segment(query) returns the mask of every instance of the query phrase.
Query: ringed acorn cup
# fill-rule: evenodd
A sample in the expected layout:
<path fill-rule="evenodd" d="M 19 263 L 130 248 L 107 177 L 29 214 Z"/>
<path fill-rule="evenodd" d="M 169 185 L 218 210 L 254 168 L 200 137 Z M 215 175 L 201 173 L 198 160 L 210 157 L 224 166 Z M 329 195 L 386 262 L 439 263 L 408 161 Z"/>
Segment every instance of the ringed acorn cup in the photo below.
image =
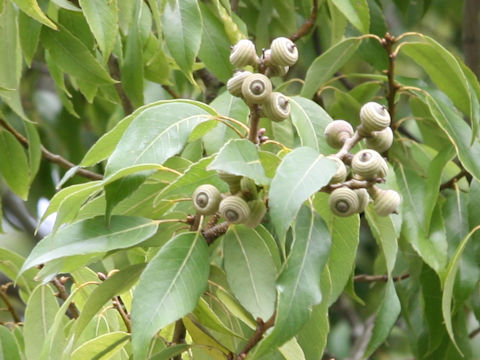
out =
<path fill-rule="evenodd" d="M 226 173 L 227 172 L 218 171 L 217 173 L 220 179 L 227 183 L 229 186 L 230 194 L 234 194 L 241 190 L 240 189 L 240 182 L 242 178 L 242 176 Z"/>
<path fill-rule="evenodd" d="M 246 201 L 240 197 L 235 195 L 233 195 L 225 198 L 220 202 L 219 209 L 220 214 L 230 223 L 234 224 L 238 224 L 242 223 L 246 221 L 250 214 L 250 209 Z"/>
<path fill-rule="evenodd" d="M 340 149 L 343 145 L 347 139 L 352 137 L 354 133 L 353 127 L 347 121 L 341 120 L 335 120 L 328 124 L 324 131 L 324 135 L 329 146 L 334 147 L 332 148 Z"/>
<path fill-rule="evenodd" d="M 370 197 L 367 190 L 364 188 L 360 188 L 362 189 L 356 189 L 353 191 L 357 194 L 359 201 L 359 207 L 358 212 L 360 213 L 364 211 L 370 201 Z"/>
<path fill-rule="evenodd" d="M 379 131 L 375 131 L 365 138 L 365 143 L 367 147 L 376 151 L 382 153 L 388 150 L 391 146 L 393 142 L 393 132 L 389 126 L 383 130 Z"/>
<path fill-rule="evenodd" d="M 282 93 L 276 92 L 272 92 L 266 99 L 263 105 L 263 111 L 264 115 L 273 121 L 277 122 L 285 120 L 290 114 L 290 104 L 288 99 Z"/>
<path fill-rule="evenodd" d="M 386 107 L 382 105 L 375 102 L 369 102 L 362 106 L 360 113 L 360 119 L 362 126 L 362 132 L 369 133 L 375 131 L 380 131 L 384 129 L 389 126 L 391 121 L 389 113 Z"/>
<path fill-rule="evenodd" d="M 252 200 L 248 202 L 248 205 L 250 209 L 250 214 L 246 220 L 245 219 L 244 225 L 248 226 L 249 227 L 254 228 L 260 224 L 265 215 L 267 211 L 267 209 L 262 199 L 258 199 L 256 200 Z"/>
<path fill-rule="evenodd" d="M 192 197 L 195 209 L 196 209 L 198 214 L 205 215 L 210 215 L 215 214 L 218 210 L 221 199 L 222 201 L 222 196 L 219 190 L 214 186 L 209 184 L 205 184 L 196 188 L 194 192 Z"/>
<path fill-rule="evenodd" d="M 330 195 L 329 200 L 329 205 L 331 210 L 335 215 L 343 217 L 347 217 L 353 215 L 359 211 L 359 199 L 355 191 L 347 187 L 336 188 Z"/>
<path fill-rule="evenodd" d="M 298 58 L 298 50 L 296 46 L 290 39 L 284 37 L 280 37 L 273 40 L 270 46 L 271 50 L 270 59 L 269 58 L 270 63 L 274 65 L 287 66 L 292 66 L 297 62 Z"/>
<path fill-rule="evenodd" d="M 259 73 L 254 74 L 250 75 L 243 81 L 241 90 L 244 100 L 249 104 L 259 104 L 263 103 L 266 99 L 272 92 L 272 85 L 270 79 L 264 75 Z"/>
<path fill-rule="evenodd" d="M 234 96 L 240 97 L 242 94 L 242 85 L 244 80 L 250 75 L 252 75 L 252 72 L 248 71 L 238 71 L 234 73 L 233 77 L 228 80 L 226 86 L 228 91 Z"/>
<path fill-rule="evenodd" d="M 396 213 L 401 202 L 401 198 L 399 194 L 394 190 L 390 190 L 376 189 L 373 196 L 374 200 L 374 209 L 376 213 L 380 216 L 387 216 L 393 213 Z"/>
<path fill-rule="evenodd" d="M 236 67 L 243 67 L 249 65 L 255 66 L 259 61 L 256 51 L 255 46 L 253 42 L 247 39 L 243 39 L 233 46 L 229 59 L 232 64 Z"/>
<path fill-rule="evenodd" d="M 384 177 L 388 169 L 388 166 L 385 161 L 378 152 L 370 149 L 360 151 L 354 155 L 351 164 L 352 169 L 353 173 L 363 178 L 368 180 L 372 180 L 376 177 Z"/>
<path fill-rule="evenodd" d="M 332 160 L 334 160 L 337 164 L 337 170 L 336 172 L 328 184 L 332 184 L 341 183 L 345 181 L 347 177 L 347 169 L 345 165 L 342 160 L 341 160 L 337 157 L 333 155 L 330 155 L 326 157 Z"/>

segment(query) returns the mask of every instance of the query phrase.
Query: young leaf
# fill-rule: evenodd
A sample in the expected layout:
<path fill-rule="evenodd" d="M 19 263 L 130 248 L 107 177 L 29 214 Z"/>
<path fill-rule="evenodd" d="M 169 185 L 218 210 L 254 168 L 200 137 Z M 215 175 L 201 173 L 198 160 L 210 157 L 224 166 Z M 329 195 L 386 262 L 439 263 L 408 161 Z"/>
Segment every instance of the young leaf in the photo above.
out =
<path fill-rule="evenodd" d="M 310 196 L 323 187 L 327 185 L 336 170 L 336 166 L 335 162 L 326 158 L 313 149 L 306 147 L 300 147 L 287 154 L 278 168 L 276 174 L 271 183 L 269 194 L 270 217 L 279 237 L 283 237 L 300 206 Z"/>
<path fill-rule="evenodd" d="M 11 133 L 1 130 L 0 133 L 0 172 L 3 177 L 13 192 L 14 192 L 23 199 L 26 200 L 28 196 L 30 181 L 30 174 L 27 156 L 23 147 Z"/>
<path fill-rule="evenodd" d="M 193 80 L 191 73 L 196 56 L 200 48 L 202 37 L 202 20 L 200 11 L 198 5 L 197 0 L 167 0 L 163 16 L 163 22 L 169 26 L 163 26 L 163 30 L 167 46 L 173 58 L 185 75 L 191 80 Z"/>
<path fill-rule="evenodd" d="M 364 358 L 368 358 L 385 340 L 396 322 L 401 310 L 401 305 L 396 292 L 394 282 L 390 277 L 386 285 L 384 298 L 376 317 L 371 337 L 364 354 Z"/>
<path fill-rule="evenodd" d="M 462 254 L 472 235 L 480 229 L 480 225 L 472 229 L 466 237 L 462 241 L 455 251 L 453 256 L 448 265 L 443 283 L 442 306 L 442 313 L 446 328 L 450 338 L 460 354 L 463 354 L 456 342 L 455 337 L 453 332 L 451 308 L 452 304 L 452 298 L 455 280 L 459 266 Z"/>
<path fill-rule="evenodd" d="M 20 274 L 26 270 L 36 265 L 58 258 L 75 255 L 83 255 L 110 251 L 112 250 L 126 248 L 135 245 L 151 237 L 156 231 L 158 226 L 156 222 L 151 220 L 138 217 L 116 216 L 112 217 L 109 228 L 106 226 L 104 217 L 100 216 L 95 218 L 84 220 L 64 227 L 42 239 L 35 247 L 23 264 Z"/>
<path fill-rule="evenodd" d="M 127 333 L 119 331 L 115 331 L 110 333 L 99 336 L 86 342 L 74 350 L 71 355 L 71 360 L 77 360 L 92 359 L 105 360 L 109 359 L 113 356 L 125 346 L 130 337 L 131 336 Z"/>
<path fill-rule="evenodd" d="M 103 55 L 104 59 L 108 59 L 109 56 L 114 47 L 117 36 L 118 28 L 118 21 L 117 0 L 114 0 L 106 2 L 101 0 L 80 0 L 79 3 L 83 10 L 84 15 Z"/>
<path fill-rule="evenodd" d="M 323 220 L 311 208 L 302 207 L 297 217 L 293 233 L 294 238 L 291 250 L 284 267 L 277 281 L 278 303 L 275 324 L 272 332 L 261 342 L 251 359 L 258 359 L 284 343 L 300 331 L 309 318 L 312 306 L 318 304 L 322 300 L 321 285 L 321 275 L 327 260 L 331 242 L 329 231 Z"/>
<path fill-rule="evenodd" d="M 304 85 L 301 92 L 301 96 L 308 98 L 312 98 L 316 91 L 341 67 L 351 58 L 358 48 L 361 42 L 361 38 L 347 38 L 330 48 L 316 59 L 309 68 L 306 75 Z"/>
<path fill-rule="evenodd" d="M 265 321 L 272 316 L 274 310 L 276 297 L 275 288 L 275 282 L 277 273 L 270 250 L 260 234 L 254 229 L 248 228 L 243 225 L 234 225 L 229 227 L 224 239 L 224 265 L 228 282 L 233 293 L 243 306 L 256 318 L 260 317 Z"/>
<path fill-rule="evenodd" d="M 38 4 L 36 0 L 12 0 L 21 10 L 34 19 L 43 24 L 57 31 L 57 26 L 43 13 Z"/>
<path fill-rule="evenodd" d="M 144 359 L 151 339 L 155 333 L 167 325 L 189 313 L 194 309 L 200 296 L 206 290 L 209 270 L 208 248 L 206 243 L 199 233 L 188 232 L 177 235 L 164 245 L 154 258 L 149 263 L 143 273 L 135 290 L 132 307 L 132 349 L 135 359 Z"/>
<path fill-rule="evenodd" d="M 257 147 L 251 142 L 246 139 L 233 139 L 228 141 L 219 152 L 214 161 L 208 166 L 208 170 L 219 170 L 231 174 L 249 177 L 254 180 L 257 184 L 264 185 L 269 184 L 270 179 L 266 177 L 265 172 L 259 158 Z"/>
<path fill-rule="evenodd" d="M 31 65 L 33 58 L 38 46 L 41 28 L 42 28 L 42 24 L 32 18 L 24 13 L 25 12 L 20 12 L 18 16 L 18 25 L 20 38 L 20 42 L 25 60 L 28 66 L 32 66 Z"/>
<path fill-rule="evenodd" d="M 370 26 L 370 15 L 367 0 L 332 0 L 333 4 L 340 10 L 353 26 L 354 26 L 362 33 L 368 33 Z"/>

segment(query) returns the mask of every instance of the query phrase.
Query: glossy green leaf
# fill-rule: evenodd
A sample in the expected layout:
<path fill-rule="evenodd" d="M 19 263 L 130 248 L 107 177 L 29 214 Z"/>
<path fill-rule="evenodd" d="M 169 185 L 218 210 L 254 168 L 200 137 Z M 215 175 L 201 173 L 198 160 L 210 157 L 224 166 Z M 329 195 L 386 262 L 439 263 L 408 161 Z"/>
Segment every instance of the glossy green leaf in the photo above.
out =
<path fill-rule="evenodd" d="M 99 336 L 86 342 L 74 350 L 71 355 L 71 360 L 77 360 L 92 359 L 105 360 L 109 359 L 113 356 L 125 346 L 127 341 L 130 339 L 130 335 L 127 333 L 119 331 L 115 331 L 110 333 Z"/>
<path fill-rule="evenodd" d="M 59 308 L 56 297 L 50 287 L 46 285 L 39 285 L 33 292 L 28 301 L 25 312 L 24 331 L 24 336 L 27 340 L 25 344 L 25 354 L 28 359 L 38 359 L 48 335 L 50 329 L 54 322 L 55 316 Z M 56 359 L 63 349 L 63 344 L 60 340 L 52 349 L 51 357 Z"/>
<path fill-rule="evenodd" d="M 320 87 L 351 58 L 358 48 L 361 42 L 361 38 L 348 38 L 331 47 L 316 59 L 309 68 L 306 74 L 304 85 L 301 92 L 302 97 L 312 98 L 313 96 Z"/>
<path fill-rule="evenodd" d="M 259 158 L 257 147 L 253 143 L 246 139 L 233 139 L 229 141 L 221 148 L 214 161 L 208 165 L 207 169 L 221 171 L 231 174 L 245 176 L 252 179 L 259 185 L 269 185 L 270 179 L 266 177 L 265 172 Z"/>
<path fill-rule="evenodd" d="M 11 332 L 6 326 L 0 326 L 0 359 L 16 360 L 20 360 L 21 358 L 19 346 L 14 335 L 12 330 Z"/>
<path fill-rule="evenodd" d="M 193 80 L 191 73 L 196 56 L 200 48 L 202 37 L 202 22 L 201 13 L 196 0 L 167 0 L 163 16 L 163 23 L 168 24 L 163 30 L 167 46 L 171 54 L 175 61 L 188 78 Z"/>
<path fill-rule="evenodd" d="M 103 55 L 104 59 L 108 59 L 109 56 L 114 47 L 117 36 L 118 28 L 117 0 L 114 0 L 106 2 L 101 0 L 80 0 L 79 3 L 83 10 L 84 15 Z"/>
<path fill-rule="evenodd" d="M 285 156 L 277 170 L 276 174 L 271 183 L 269 194 L 270 217 L 279 237 L 283 237 L 298 210 L 302 203 L 328 183 L 336 170 L 336 165 L 334 161 L 327 159 L 316 151 L 307 147 L 300 147 Z"/>
<path fill-rule="evenodd" d="M 278 302 L 275 323 L 273 330 L 259 345 L 251 359 L 257 359 L 284 343 L 300 331 L 309 318 L 312 306 L 318 304 L 322 299 L 320 278 L 327 260 L 331 242 L 328 228 L 322 219 L 311 209 L 303 206 L 298 215 L 293 232 L 294 239 L 291 250 L 284 267 L 277 281 Z"/>
<path fill-rule="evenodd" d="M 30 178 L 30 174 L 27 156 L 23 147 L 11 133 L 2 130 L 0 133 L 0 173 L 12 190 L 14 192 L 23 199 L 26 200 L 29 192 Z"/>
<path fill-rule="evenodd" d="M 202 15 L 202 23 L 203 27 L 201 44 L 198 55 L 207 68 L 220 80 L 225 83 L 226 83 L 233 73 L 233 65 L 229 62 L 230 48 L 230 43 L 226 34 L 222 21 L 212 13 L 207 6 L 202 3 L 199 3 Z"/>
<path fill-rule="evenodd" d="M 230 336 L 241 337 L 240 335 L 236 334 L 225 325 L 222 321 L 219 316 L 209 305 L 205 299 L 200 298 L 195 309 L 194 309 L 193 313 L 202 325 L 220 333 L 230 335 Z"/>
<path fill-rule="evenodd" d="M 186 344 L 177 344 L 168 347 L 160 352 L 153 355 L 148 359 L 151 360 L 168 360 L 175 356 L 180 354 L 184 352 L 190 348 L 190 345 Z"/>
<path fill-rule="evenodd" d="M 154 258 L 150 262 L 143 273 L 135 290 L 132 308 L 132 349 L 135 359 L 144 359 L 146 354 L 151 338 L 162 328 L 192 311 L 195 307 L 200 296 L 206 290 L 209 270 L 208 247 L 204 239 L 197 233 L 188 232 L 177 235 L 164 245 Z"/>
<path fill-rule="evenodd" d="M 364 358 L 367 358 L 385 341 L 396 322 L 401 310 L 401 306 L 392 278 L 390 278 L 386 284 L 384 299 L 381 304 L 376 317 L 371 337 L 364 354 Z"/>
<path fill-rule="evenodd" d="M 275 286 L 275 282 L 277 274 L 274 262 L 269 248 L 259 232 L 243 225 L 231 225 L 225 235 L 224 246 L 224 266 L 228 282 L 233 293 L 240 302 L 243 307 L 247 310 L 256 318 L 260 317 L 265 321 L 272 316 L 275 306 L 276 295 Z"/>
<path fill-rule="evenodd" d="M 42 43 L 49 52 L 54 60 L 64 72 L 87 83 L 100 85 L 111 84 L 115 82 L 110 76 L 105 68 L 98 61 L 85 45 L 76 37 L 65 28 L 61 28 L 60 31 L 55 31 L 48 28 L 43 28 L 41 34 L 41 39 Z"/>
<path fill-rule="evenodd" d="M 183 321 L 188 333 L 191 337 L 195 345 L 199 345 L 191 349 L 195 359 L 222 360 L 226 358 L 228 353 L 232 351 L 228 349 L 224 346 L 204 328 L 190 317 L 184 317 Z"/>
<path fill-rule="evenodd" d="M 445 277 L 442 284 L 443 285 L 442 304 L 442 313 L 446 328 L 450 338 L 460 354 L 463 354 L 456 342 L 452 324 L 452 315 L 451 310 L 454 286 L 455 280 L 463 252 L 470 239 L 475 232 L 480 229 L 480 225 L 472 229 L 466 237 L 461 241 L 448 265 Z"/>
<path fill-rule="evenodd" d="M 391 215 L 383 217 L 378 215 L 370 205 L 365 212 L 366 218 L 372 233 L 377 242 L 381 248 L 385 259 L 388 275 L 391 275 L 395 265 L 398 250 L 397 237 Z"/>
<path fill-rule="evenodd" d="M 75 339 L 78 339 L 90 321 L 103 306 L 115 296 L 119 295 L 128 290 L 135 284 L 145 267 L 145 264 L 136 264 L 123 269 L 115 273 L 93 290 L 91 294 L 88 298 L 79 317 L 75 322 L 74 329 Z"/>
<path fill-rule="evenodd" d="M 144 111 L 140 112 L 132 119 L 130 124 L 121 137 L 107 164 L 106 174 L 110 175 L 123 168 L 141 164 L 161 164 L 169 158 L 179 152 L 185 145 L 192 130 L 199 124 L 210 119 L 215 112 L 211 108 L 198 106 L 194 103 L 176 102 L 163 102 L 151 107 L 147 107 Z"/>
<path fill-rule="evenodd" d="M 42 24 L 35 20 L 31 17 L 27 15 L 23 12 L 20 12 L 18 16 L 18 24 L 19 30 L 20 42 L 25 60 L 28 66 L 31 66 L 32 61 L 38 46 Z"/>
<path fill-rule="evenodd" d="M 469 92 L 469 86 L 466 78 L 456 58 L 442 46 L 438 42 L 427 36 L 422 36 L 428 41 L 424 43 L 416 42 L 405 43 L 402 47 L 402 53 L 404 53 L 422 66 L 436 85 L 451 98 L 453 102 L 461 111 L 470 116 L 471 112 L 471 96 Z"/>
<path fill-rule="evenodd" d="M 36 0 L 12 0 L 21 10 L 34 19 L 43 24 L 51 28 L 56 30 L 57 26 L 43 13 L 38 4 Z"/>
<path fill-rule="evenodd" d="M 106 226 L 104 217 L 100 216 L 95 218 L 84 220 L 64 227 L 42 239 L 34 248 L 25 262 L 22 267 L 22 272 L 36 265 L 58 258 L 75 255 L 83 255 L 110 251 L 112 250 L 126 248 L 135 245 L 151 237 L 157 231 L 157 222 L 139 217 L 113 216 L 110 223 L 110 226 Z"/>
<path fill-rule="evenodd" d="M 362 33 L 368 33 L 370 26 L 370 15 L 367 0 L 331 0 L 336 7 L 340 10 L 353 26 L 354 26 Z"/>
<path fill-rule="evenodd" d="M 305 355 L 296 338 L 292 338 L 280 347 L 279 348 L 278 350 L 286 360 L 305 360 Z"/>
<path fill-rule="evenodd" d="M 324 132 L 327 125 L 333 120 L 330 116 L 324 109 L 314 102 L 305 98 L 299 97 L 290 97 L 291 112 L 290 117 L 299 135 L 302 146 L 309 146 L 323 154 L 331 153 L 332 149 L 328 145 L 325 139 Z"/>

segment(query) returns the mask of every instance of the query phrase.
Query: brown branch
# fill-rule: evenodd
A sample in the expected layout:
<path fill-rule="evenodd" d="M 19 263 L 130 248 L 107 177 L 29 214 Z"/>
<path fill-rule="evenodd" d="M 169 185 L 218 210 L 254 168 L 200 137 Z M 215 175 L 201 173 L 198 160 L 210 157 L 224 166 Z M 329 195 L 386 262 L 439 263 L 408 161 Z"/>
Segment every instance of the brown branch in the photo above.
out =
<path fill-rule="evenodd" d="M 169 93 L 172 97 L 172 98 L 177 99 L 181 98 L 180 97 L 180 95 L 175 92 L 170 86 L 166 85 L 162 85 L 163 89 Z"/>
<path fill-rule="evenodd" d="M 340 183 L 331 184 L 324 187 L 319 191 L 324 192 L 330 193 L 334 190 L 338 188 L 345 187 L 347 187 L 351 189 L 360 189 L 364 188 L 367 189 L 378 183 L 382 183 L 386 181 L 385 180 L 384 178 L 377 177 L 377 178 L 370 180 L 361 180 L 353 179 Z"/>
<path fill-rule="evenodd" d="M 52 281 L 50 282 L 57 288 L 58 292 L 57 296 L 63 300 L 65 301 L 67 300 L 69 295 L 68 294 L 64 285 L 57 277 L 54 277 Z M 79 312 L 77 308 L 74 303 L 75 302 L 71 302 L 68 306 L 71 314 L 73 318 L 77 319 L 79 316 Z"/>
<path fill-rule="evenodd" d="M 260 318 L 257 319 L 257 326 L 256 330 L 252 336 L 244 347 L 238 355 L 236 359 L 245 359 L 250 350 L 259 342 L 261 341 L 266 331 L 274 325 L 276 316 L 276 313 L 275 313 L 265 322 Z"/>
<path fill-rule="evenodd" d="M 128 333 L 132 333 L 131 322 L 130 317 L 126 310 L 125 310 L 123 302 L 120 297 L 121 296 L 115 296 L 112 300 L 113 305 L 120 315 L 126 327 Z"/>
<path fill-rule="evenodd" d="M 291 39 L 294 43 L 295 42 L 302 37 L 306 35 L 311 31 L 315 24 L 315 22 L 318 12 L 318 0 L 313 0 L 313 4 L 312 11 L 310 17 L 296 32 L 296 33 L 290 36 L 290 41 Z"/>
<path fill-rule="evenodd" d="M 108 61 L 108 65 L 110 73 L 113 79 L 117 80 L 118 82 L 114 84 L 115 89 L 120 98 L 121 102 L 125 115 L 129 115 L 134 111 L 134 107 L 124 90 L 121 81 L 121 74 L 119 64 L 117 59 L 114 55 L 110 55 Z"/>
<path fill-rule="evenodd" d="M 387 95 L 388 109 L 391 119 L 392 126 L 394 124 L 395 112 L 395 100 L 396 94 L 400 87 L 395 81 L 394 77 L 395 71 L 395 64 L 396 54 L 393 50 L 393 46 L 396 41 L 395 37 L 386 32 L 384 39 L 383 37 L 380 43 L 385 49 L 387 53 L 389 64 L 386 74 L 388 79 L 388 90 Z"/>
<path fill-rule="evenodd" d="M 8 288 L 13 283 L 6 283 L 8 284 L 3 284 L 0 289 L 0 297 L 4 302 L 6 306 L 8 311 L 12 316 L 13 319 L 15 323 L 17 323 L 21 322 L 21 318 L 20 317 L 17 313 L 8 296 L 7 292 Z"/>
<path fill-rule="evenodd" d="M 59 155 L 53 153 L 48 150 L 42 145 L 40 145 L 40 149 L 43 157 L 47 160 L 58 165 L 67 170 L 72 168 L 76 166 L 76 165 Z M 0 118 L 0 124 L 3 128 L 11 133 L 25 148 L 29 148 L 29 143 L 28 139 L 21 134 L 8 123 L 3 119 Z M 102 180 L 104 176 L 79 167 L 76 174 L 89 179 L 96 180 Z"/>
<path fill-rule="evenodd" d="M 223 86 L 223 83 L 212 73 L 205 68 L 203 68 L 195 72 L 203 82 L 205 86 L 205 103 L 209 103 L 217 97 L 219 89 Z"/>
<path fill-rule="evenodd" d="M 443 190 L 449 188 L 453 188 L 456 183 L 462 178 L 468 175 L 468 172 L 464 169 L 462 169 L 458 174 L 446 182 L 442 184 L 441 183 L 440 190 Z"/>
<path fill-rule="evenodd" d="M 178 319 L 175 324 L 174 333 L 172 339 L 172 344 L 180 344 L 185 343 L 186 333 L 186 329 L 182 319 Z M 182 360 L 182 355 L 180 354 L 174 357 L 173 356 L 173 360 Z"/>
<path fill-rule="evenodd" d="M 469 334 L 469 338 L 472 339 L 477 335 L 480 334 L 480 327 L 474 330 Z"/>
<path fill-rule="evenodd" d="M 216 225 L 209 228 L 205 230 L 202 230 L 202 234 L 207 242 L 208 245 L 212 244 L 216 239 L 226 233 L 230 224 L 227 222 L 223 222 L 221 223 Z"/>
<path fill-rule="evenodd" d="M 258 134 L 260 117 L 260 106 L 257 104 L 251 104 L 250 106 L 249 104 L 250 110 L 250 126 L 249 135 L 248 139 L 254 143 L 254 144 L 258 144 L 259 142 Z"/>
<path fill-rule="evenodd" d="M 389 278 L 388 275 L 373 275 L 359 274 L 361 275 L 356 275 L 354 278 L 354 282 L 387 282 Z M 401 275 L 392 277 L 392 280 L 395 282 L 400 281 L 406 279 L 410 277 L 410 274 L 406 273 Z"/>

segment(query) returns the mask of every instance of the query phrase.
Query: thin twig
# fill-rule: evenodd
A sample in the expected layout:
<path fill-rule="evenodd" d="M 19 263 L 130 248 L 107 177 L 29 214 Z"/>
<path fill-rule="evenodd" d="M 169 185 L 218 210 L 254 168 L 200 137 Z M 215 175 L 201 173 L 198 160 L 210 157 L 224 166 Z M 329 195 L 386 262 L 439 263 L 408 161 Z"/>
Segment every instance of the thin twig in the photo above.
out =
<path fill-rule="evenodd" d="M 186 329 L 182 319 L 178 319 L 175 324 L 174 333 L 172 339 L 172 344 L 180 344 L 185 343 L 186 331 Z M 173 356 L 173 360 L 180 360 L 182 359 L 182 355 L 180 354 L 174 357 Z"/>
<path fill-rule="evenodd" d="M 312 11 L 310 17 L 294 34 L 290 36 L 290 41 L 291 39 L 294 43 L 295 42 L 302 37 L 308 34 L 312 29 L 314 27 L 318 12 L 318 0 L 314 0 L 313 3 Z"/>
<path fill-rule="evenodd" d="M 382 183 L 386 181 L 384 180 L 386 179 L 377 177 L 377 178 L 370 180 L 361 180 L 353 179 L 346 181 L 342 183 L 339 183 L 328 185 L 321 189 L 320 191 L 329 193 L 338 188 L 345 187 L 347 187 L 351 189 L 360 189 L 365 188 L 367 189 L 378 183 Z"/>
<path fill-rule="evenodd" d="M 2 285 L 0 289 L 0 297 L 4 302 L 6 306 L 9 313 L 11 314 L 13 319 L 15 323 L 17 323 L 21 322 L 21 318 L 20 317 L 17 313 L 8 296 L 7 292 L 8 288 L 12 283 L 8 283 L 3 285 Z"/>
<path fill-rule="evenodd" d="M 250 126 L 249 135 L 248 139 L 254 143 L 255 144 L 259 143 L 258 134 L 258 129 L 260 118 L 260 106 L 257 104 L 253 104 L 249 106 L 250 108 Z"/>
<path fill-rule="evenodd" d="M 162 85 L 162 88 L 169 93 L 172 97 L 172 98 L 177 99 L 181 98 L 180 95 L 175 92 L 170 86 L 166 85 Z"/>
<path fill-rule="evenodd" d="M 203 230 L 202 229 L 202 234 L 207 242 L 208 245 L 212 244 L 216 239 L 226 233 L 230 224 L 227 222 L 223 222 L 221 223 L 216 225 L 210 228 Z"/>
<path fill-rule="evenodd" d="M 250 350 L 262 339 L 266 331 L 274 325 L 276 316 L 276 313 L 275 313 L 265 322 L 260 318 L 257 319 L 257 326 L 256 330 L 252 336 L 244 347 L 238 355 L 236 359 L 245 359 Z"/>
<path fill-rule="evenodd" d="M 361 275 L 356 275 L 354 278 L 354 282 L 368 282 L 366 283 L 375 282 L 387 282 L 389 278 L 388 275 L 373 275 L 359 274 Z M 395 282 L 400 281 L 406 279 L 410 277 L 410 274 L 406 273 L 398 276 L 393 276 L 392 279 Z"/>
<path fill-rule="evenodd" d="M 115 296 L 112 300 L 113 305 L 120 315 L 126 327 L 128 333 L 132 333 L 131 322 L 130 317 L 126 310 L 125 310 L 123 302 L 120 297 L 121 296 Z"/>
<path fill-rule="evenodd" d="M 72 163 L 58 154 L 55 154 L 46 149 L 43 145 L 40 145 L 40 149 L 43 157 L 47 160 L 58 165 L 67 170 L 76 166 Z M 21 134 L 2 118 L 0 118 L 0 124 L 3 128 L 11 133 L 25 148 L 29 148 L 29 143 L 28 139 Z M 85 169 L 79 168 L 76 174 L 89 179 L 96 180 L 102 180 L 103 176 Z"/>
<path fill-rule="evenodd" d="M 395 81 L 394 77 L 395 73 L 395 66 L 396 54 L 393 50 L 393 46 L 397 41 L 395 37 L 388 33 L 386 33 L 384 37 L 381 41 L 381 45 L 384 47 L 387 53 L 389 64 L 386 74 L 388 79 L 388 91 L 387 95 L 388 109 L 392 123 L 394 123 L 395 115 L 395 100 L 396 94 L 400 87 Z"/>
<path fill-rule="evenodd" d="M 361 124 L 357 129 L 354 134 L 351 138 L 346 139 L 342 147 L 335 155 L 337 157 L 342 160 L 342 159 L 348 155 L 350 151 L 359 141 L 363 139 L 363 137 L 361 134 Z"/>
<path fill-rule="evenodd" d="M 120 98 L 121 102 L 125 115 L 129 115 L 134 111 L 134 107 L 124 90 L 121 81 L 121 74 L 119 64 L 117 59 L 114 55 L 110 55 L 108 61 L 108 65 L 110 73 L 113 79 L 117 80 L 118 82 L 114 84 L 115 89 Z"/>
<path fill-rule="evenodd" d="M 54 277 L 51 283 L 55 286 L 58 291 L 58 297 L 65 301 L 66 301 L 69 295 L 68 294 L 64 285 L 57 277 Z M 74 303 L 75 302 L 71 302 L 68 306 L 71 314 L 73 318 L 77 319 L 79 316 L 79 312 L 77 308 Z"/>
<path fill-rule="evenodd" d="M 448 188 L 451 188 L 462 178 L 468 175 L 468 172 L 464 169 L 462 169 L 458 174 L 446 182 L 442 184 L 441 183 L 440 190 L 443 190 Z"/>
<path fill-rule="evenodd" d="M 473 338 L 480 333 L 480 327 L 474 330 L 469 334 L 469 338 L 471 339 Z"/>

